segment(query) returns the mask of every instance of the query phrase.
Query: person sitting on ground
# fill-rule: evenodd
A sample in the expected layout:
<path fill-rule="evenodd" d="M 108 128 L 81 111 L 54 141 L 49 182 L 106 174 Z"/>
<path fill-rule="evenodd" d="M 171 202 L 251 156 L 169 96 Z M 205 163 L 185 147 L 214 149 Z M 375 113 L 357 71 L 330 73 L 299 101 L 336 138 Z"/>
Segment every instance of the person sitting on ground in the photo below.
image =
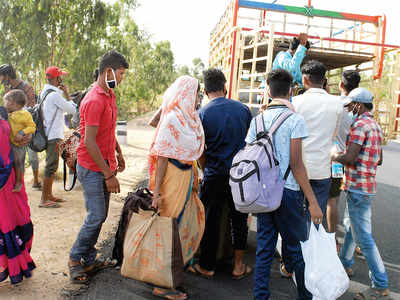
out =
<path fill-rule="evenodd" d="M 24 141 L 24 136 L 34 134 L 36 130 L 36 125 L 32 118 L 32 115 L 27 111 L 22 109 L 24 108 L 26 101 L 26 96 L 24 92 L 20 90 L 12 90 L 4 96 L 5 109 L 6 108 L 8 112 L 8 119 L 11 130 L 10 135 L 11 146 L 13 150 L 15 159 L 18 163 L 15 172 L 16 176 L 14 192 L 20 192 L 23 184 L 23 179 L 25 160 L 26 147 Z"/>
<path fill-rule="evenodd" d="M 273 140 L 280 169 L 280 177 L 283 178 L 287 170 L 291 170 L 285 184 L 281 205 L 277 210 L 269 213 L 257 213 L 257 247 L 255 272 L 254 299 L 261 300 L 270 298 L 269 282 L 271 266 L 279 232 L 287 247 L 282 255 L 287 261 L 292 261 L 296 277 L 298 299 L 312 299 L 312 295 L 307 291 L 304 281 L 304 262 L 300 242 L 307 240 L 310 217 L 315 224 L 320 224 L 323 216 L 308 179 L 302 156 L 302 142 L 308 135 L 305 120 L 301 115 L 294 113 L 276 130 Z M 268 95 L 273 99 L 263 115 L 266 130 L 270 128 L 274 122 L 281 114 L 294 109 L 289 101 L 292 77 L 286 70 L 277 69 L 270 72 L 267 77 Z M 253 119 L 245 143 L 253 143 L 256 139 L 256 132 L 255 119 Z M 305 197 L 308 201 L 308 212 L 303 202 Z"/>
<path fill-rule="evenodd" d="M 81 138 L 77 153 L 77 164 L 76 169 L 78 179 L 82 185 L 87 214 L 74 243 L 70 251 L 68 264 L 71 283 L 86 284 L 89 280 L 89 276 L 101 269 L 116 265 L 112 261 L 96 259 L 97 253 L 96 244 L 103 224 L 107 218 L 111 193 L 120 193 L 120 185 L 116 175 L 125 170 L 125 161 L 116 137 L 117 110 L 116 97 L 113 90 L 120 84 L 129 65 L 124 56 L 117 51 L 113 50 L 103 55 L 99 64 L 99 76 L 97 81 L 81 103 L 80 109 L 81 125 L 80 130 Z"/>
<path fill-rule="evenodd" d="M 339 82 L 339 87 L 341 94 L 341 98 L 343 102 L 343 110 L 342 117 L 335 141 L 335 151 L 339 153 L 344 153 L 346 149 L 346 140 L 353 120 L 348 113 L 348 106 L 351 100 L 346 96 L 353 90 L 358 87 L 361 79 L 359 73 L 355 70 L 345 70 L 342 74 L 340 84 Z M 327 219 L 328 231 L 332 233 L 336 233 L 338 220 L 338 206 L 343 178 L 332 178 L 332 182 L 329 194 L 329 198 L 327 204 Z"/>
<path fill-rule="evenodd" d="M 371 112 L 373 108 L 373 94 L 365 88 L 356 88 L 350 92 L 348 96 L 351 100 L 349 108 L 354 117 L 347 140 L 346 150 L 344 154 L 335 153 L 332 157 L 332 161 L 337 161 L 345 166 L 344 190 L 346 194 L 346 204 L 351 226 L 347 226 L 342 249 L 339 256 L 349 276 L 353 276 L 354 252 L 356 246 L 355 241 L 359 244 L 368 265 L 372 288 L 357 294 L 354 299 L 359 300 L 366 300 L 389 299 L 388 278 L 383 261 L 372 235 L 371 212 L 371 206 L 376 196 L 376 168 L 383 163 L 383 155 L 382 146 L 383 136 L 382 131 Z"/>
<path fill-rule="evenodd" d="M 10 278 L 10 282 L 14 285 L 20 283 L 24 277 L 28 278 L 32 276 L 32 272 L 36 267 L 30 253 L 32 247 L 33 235 L 33 227 L 30 216 L 30 210 L 27 195 L 23 184 L 19 192 L 14 192 L 15 182 L 15 170 L 13 167 L 13 157 L 12 150 L 10 146 L 10 128 L 7 119 L 7 112 L 4 107 L 0 107 L 0 282 Z"/>
<path fill-rule="evenodd" d="M 200 261 L 189 268 L 191 272 L 209 278 L 213 277 L 216 269 L 217 251 L 219 244 L 222 239 L 220 235 L 220 224 L 225 221 L 221 218 L 224 206 L 229 208 L 229 217 L 232 228 L 232 243 L 234 251 L 234 263 L 232 274 L 232 279 L 241 279 L 247 276 L 252 272 L 252 268 L 242 261 L 247 248 L 248 224 L 247 225 L 248 215 L 237 211 L 234 206 L 229 180 L 229 172 L 233 159 L 237 152 L 245 146 L 245 138 L 252 118 L 249 108 L 240 102 L 225 98 L 226 94 L 226 79 L 222 71 L 215 69 L 210 69 L 204 72 L 205 93 L 210 101 L 207 105 L 201 108 L 199 114 L 204 128 L 206 148 L 199 162 L 204 174 L 200 193 L 200 197 L 206 209 L 206 222 L 204 235 L 200 247 Z"/>
<path fill-rule="evenodd" d="M 293 82 L 292 84 L 294 88 L 293 92 L 295 96 L 300 94 L 300 93 L 304 92 L 301 68 L 300 68 L 303 61 L 306 55 L 306 51 L 310 48 L 310 44 L 308 41 L 308 37 L 306 33 L 300 33 L 298 37 L 294 37 L 290 42 L 288 51 L 282 51 L 277 54 L 273 62 L 272 70 L 279 69 L 283 69 L 289 72 L 293 77 Z"/>
<path fill-rule="evenodd" d="M 205 140 L 203 128 L 197 112 L 196 107 L 200 101 L 200 88 L 198 80 L 188 76 L 180 76 L 167 90 L 164 95 L 160 118 L 150 150 L 150 187 L 154 194 L 153 201 L 153 207 L 157 208 L 161 215 L 178 219 L 178 223 L 184 264 L 189 263 L 199 246 L 204 230 L 205 217 L 203 205 L 198 196 L 198 177 L 196 160 L 203 154 Z M 153 294 L 162 298 L 179 300 L 187 298 L 187 294 L 178 290 L 169 290 L 161 288 L 154 288 Z"/>
<path fill-rule="evenodd" d="M 32 86 L 27 82 L 17 78 L 15 69 L 12 65 L 8 64 L 0 65 L 0 80 L 4 86 L 5 90 L 5 94 L 11 90 L 16 89 L 22 90 L 26 94 L 27 100 L 25 106 L 31 108 L 35 106 L 37 102 L 37 98 L 34 90 Z M 33 181 L 32 188 L 38 190 L 42 190 L 42 185 L 39 179 L 39 162 L 38 153 L 34 151 L 28 147 L 26 147 L 28 153 L 29 161 L 31 165 L 33 176 Z M 26 135 L 24 143 L 29 144 L 31 137 Z"/>
<path fill-rule="evenodd" d="M 44 87 L 40 95 L 40 99 L 43 101 L 43 115 L 45 131 L 48 141 L 46 151 L 46 164 L 44 174 L 42 195 L 39 207 L 44 208 L 56 208 L 60 207 L 59 202 L 63 202 L 66 201 L 53 195 L 53 186 L 54 176 L 57 171 L 59 162 L 58 144 L 64 139 L 64 131 L 63 112 L 75 113 L 76 109 L 76 105 L 70 100 L 67 87 L 62 82 L 62 76 L 68 75 L 67 73 L 54 66 L 53 66 L 46 69 L 46 73 L 47 83 Z"/>

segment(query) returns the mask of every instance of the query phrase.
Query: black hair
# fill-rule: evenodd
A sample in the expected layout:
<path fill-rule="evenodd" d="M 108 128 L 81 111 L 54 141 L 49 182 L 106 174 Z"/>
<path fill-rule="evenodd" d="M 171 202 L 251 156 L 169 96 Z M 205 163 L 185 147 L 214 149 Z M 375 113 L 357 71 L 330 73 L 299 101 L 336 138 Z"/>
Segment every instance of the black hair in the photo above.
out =
<path fill-rule="evenodd" d="M 93 73 L 93 77 L 94 81 L 98 81 L 97 80 L 99 76 L 99 70 L 100 69 L 96 68 Z"/>
<path fill-rule="evenodd" d="M 99 66 L 99 74 L 102 74 L 107 68 L 111 68 L 115 70 L 122 68 L 128 69 L 129 68 L 129 64 L 126 59 L 122 54 L 115 50 L 112 50 L 103 55 L 103 56 L 100 61 Z"/>
<path fill-rule="evenodd" d="M 301 71 L 303 75 L 307 75 L 311 83 L 316 84 L 320 84 L 322 85 L 325 78 L 326 68 L 322 63 L 316 60 L 311 60 L 305 64 L 301 67 Z"/>
<path fill-rule="evenodd" d="M 12 79 L 16 79 L 16 74 L 15 70 L 12 65 L 8 64 L 4 64 L 0 66 L 0 75 L 4 75 L 2 76 L 8 75 L 8 77 Z"/>
<path fill-rule="evenodd" d="M 8 119 L 8 113 L 5 107 L 1 106 L 0 107 L 0 116 L 2 119 L 7 121 Z"/>
<path fill-rule="evenodd" d="M 205 90 L 207 93 L 214 92 L 224 91 L 224 87 L 226 82 L 226 79 L 224 74 L 221 70 L 213 68 L 205 71 L 203 73 L 204 80 Z"/>
<path fill-rule="evenodd" d="M 352 90 L 358 87 L 361 79 L 359 72 L 355 70 L 345 70 L 342 74 L 342 75 L 341 79 L 343 83 L 343 86 L 349 94 Z"/>
<path fill-rule="evenodd" d="M 363 103 L 363 104 L 370 112 L 373 108 L 373 103 Z"/>
<path fill-rule="evenodd" d="M 293 78 L 291 74 L 287 71 L 283 69 L 276 69 L 267 74 L 267 82 L 271 96 L 272 97 L 284 97 L 288 95 L 290 90 L 291 84 L 293 80 Z"/>
<path fill-rule="evenodd" d="M 295 51 L 298 47 L 300 44 L 300 40 L 298 38 L 294 37 L 291 41 L 290 39 L 289 48 L 289 50 Z M 311 42 L 307 41 L 305 46 L 307 50 L 308 49 L 310 48 L 310 43 Z"/>
<path fill-rule="evenodd" d="M 20 90 L 15 89 L 10 91 L 4 95 L 4 99 L 11 101 L 23 107 L 24 106 L 25 106 L 27 98 L 26 97 L 25 93 L 21 90 Z"/>

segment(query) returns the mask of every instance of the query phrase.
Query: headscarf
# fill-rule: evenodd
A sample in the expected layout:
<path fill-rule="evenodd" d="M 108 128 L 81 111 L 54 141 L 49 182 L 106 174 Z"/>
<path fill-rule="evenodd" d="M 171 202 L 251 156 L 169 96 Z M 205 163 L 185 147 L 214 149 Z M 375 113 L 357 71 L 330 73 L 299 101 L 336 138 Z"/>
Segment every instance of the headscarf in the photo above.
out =
<path fill-rule="evenodd" d="M 189 76 L 181 76 L 168 88 L 163 97 L 162 110 L 161 116 L 150 150 L 150 174 L 152 174 L 155 168 L 157 157 L 160 156 L 179 160 L 185 162 L 192 162 L 198 159 L 202 155 L 205 142 L 203 127 L 195 107 L 197 90 L 199 85 L 198 80 Z"/>

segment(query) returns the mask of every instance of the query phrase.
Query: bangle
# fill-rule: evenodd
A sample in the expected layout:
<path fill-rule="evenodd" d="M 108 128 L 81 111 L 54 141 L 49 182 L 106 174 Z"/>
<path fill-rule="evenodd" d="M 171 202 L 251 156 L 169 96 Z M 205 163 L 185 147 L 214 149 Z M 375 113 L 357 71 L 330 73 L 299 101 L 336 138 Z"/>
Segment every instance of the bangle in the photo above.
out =
<path fill-rule="evenodd" d="M 116 175 L 112 174 L 112 175 L 105 179 L 105 181 L 107 181 Z"/>

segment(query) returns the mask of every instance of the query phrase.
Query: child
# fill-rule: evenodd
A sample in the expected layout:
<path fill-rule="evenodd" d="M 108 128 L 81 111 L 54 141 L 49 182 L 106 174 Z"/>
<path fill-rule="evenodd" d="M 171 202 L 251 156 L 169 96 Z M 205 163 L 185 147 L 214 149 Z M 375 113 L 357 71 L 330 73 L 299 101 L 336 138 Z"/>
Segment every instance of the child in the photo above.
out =
<path fill-rule="evenodd" d="M 0 107 L 0 282 L 5 281 L 9 276 L 11 284 L 19 284 L 23 279 L 23 277 L 31 277 L 33 269 L 35 269 L 35 265 L 30 254 L 33 238 L 33 226 L 30 217 L 30 210 L 26 193 L 23 185 L 20 192 L 14 192 L 15 180 L 13 165 L 13 157 L 10 145 L 10 128 L 7 119 L 7 111 L 4 107 Z"/>
<path fill-rule="evenodd" d="M 24 136 L 35 133 L 36 127 L 31 115 L 28 111 L 22 110 L 26 102 L 26 96 L 24 92 L 20 90 L 10 90 L 4 97 L 4 103 L 8 113 L 8 118 L 11 131 L 10 132 L 10 138 L 11 144 L 14 154 L 14 165 L 16 176 L 15 184 L 13 192 L 20 192 L 22 187 L 22 183 L 24 170 L 26 147 L 22 144 L 24 140 Z"/>

